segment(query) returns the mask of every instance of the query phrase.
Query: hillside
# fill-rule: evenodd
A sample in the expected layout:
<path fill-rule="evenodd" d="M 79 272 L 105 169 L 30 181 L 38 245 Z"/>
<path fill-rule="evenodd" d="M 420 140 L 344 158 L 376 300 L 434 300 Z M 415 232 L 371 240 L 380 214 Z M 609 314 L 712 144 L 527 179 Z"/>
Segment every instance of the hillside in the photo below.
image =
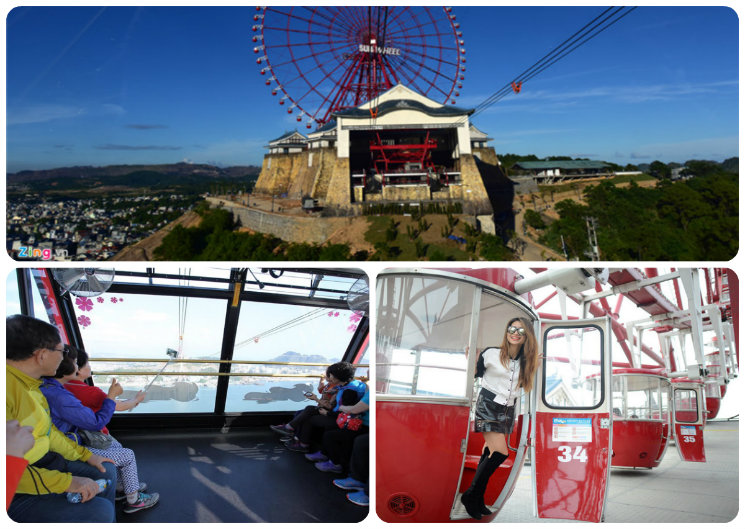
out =
<path fill-rule="evenodd" d="M 158 173 L 163 175 L 184 177 L 195 176 L 218 178 L 234 178 L 251 174 L 259 175 L 260 167 L 254 166 L 243 166 L 221 167 L 203 164 L 175 163 L 177 164 L 143 165 L 115 165 L 98 167 L 94 166 L 79 166 L 58 168 L 46 170 L 28 170 L 7 174 L 7 184 L 15 184 L 46 180 L 102 179 L 107 180 L 142 172 Z"/>

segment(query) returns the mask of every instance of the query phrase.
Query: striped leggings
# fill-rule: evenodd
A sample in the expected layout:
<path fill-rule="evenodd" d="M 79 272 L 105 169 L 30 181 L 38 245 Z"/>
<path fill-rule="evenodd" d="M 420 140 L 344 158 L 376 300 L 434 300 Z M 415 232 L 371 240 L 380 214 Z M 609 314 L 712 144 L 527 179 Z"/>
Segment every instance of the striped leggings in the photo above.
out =
<path fill-rule="evenodd" d="M 124 492 L 128 494 L 139 490 L 139 480 L 134 452 L 130 449 L 124 447 L 115 439 L 109 448 L 105 449 L 99 449 L 88 447 L 90 451 L 101 456 L 109 458 L 114 461 L 117 471 L 117 477 L 118 483 L 122 485 Z"/>

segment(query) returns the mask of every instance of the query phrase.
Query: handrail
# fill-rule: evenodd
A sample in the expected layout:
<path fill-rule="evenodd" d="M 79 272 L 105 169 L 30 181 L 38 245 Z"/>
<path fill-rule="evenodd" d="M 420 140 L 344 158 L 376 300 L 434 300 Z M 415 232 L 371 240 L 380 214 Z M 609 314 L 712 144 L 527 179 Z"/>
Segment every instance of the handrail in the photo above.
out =
<path fill-rule="evenodd" d="M 298 362 L 258 361 L 243 360 L 199 359 L 177 358 L 170 360 L 172 363 L 191 363 L 195 364 L 204 363 L 230 364 L 247 365 L 271 365 L 294 366 L 328 366 L 328 363 Z M 95 362 L 115 362 L 138 363 L 161 363 L 169 361 L 168 359 L 160 358 L 151 359 L 135 358 L 111 358 L 91 357 L 88 361 Z M 352 364 L 356 367 L 369 367 L 369 364 Z"/>
<path fill-rule="evenodd" d="M 159 374 L 163 377 L 168 376 L 219 376 L 254 377 L 277 378 L 295 378 L 314 379 L 318 378 L 318 374 L 282 374 L 260 373 L 232 373 L 210 372 L 192 372 L 188 371 L 184 372 L 180 371 L 176 372 L 144 371 L 96 371 L 92 376 L 150 376 Z"/>
<path fill-rule="evenodd" d="M 152 376 L 160 374 L 164 376 L 225 376 L 279 378 L 316 378 L 321 375 L 317 373 L 291 374 L 259 373 L 237 373 L 174 371 L 124 371 L 120 370 L 110 371 L 102 371 L 96 370 L 93 376 Z M 171 363 L 202 364 L 224 364 L 257 365 L 304 366 L 314 367 L 321 366 L 326 367 L 329 363 L 312 363 L 290 362 L 261 361 L 215 360 L 193 359 L 172 359 Z M 118 358 L 90 358 L 90 361 L 105 362 L 137 362 L 142 363 L 167 362 L 163 359 Z M 369 364 L 353 364 L 358 368 L 369 368 Z M 364 377 L 354 377 L 359 379 Z"/>

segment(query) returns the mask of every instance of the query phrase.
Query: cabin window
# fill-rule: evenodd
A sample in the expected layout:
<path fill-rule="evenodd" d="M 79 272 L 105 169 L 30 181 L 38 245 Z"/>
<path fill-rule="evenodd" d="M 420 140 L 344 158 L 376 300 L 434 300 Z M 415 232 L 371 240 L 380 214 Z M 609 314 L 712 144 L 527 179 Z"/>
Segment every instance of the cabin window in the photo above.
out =
<path fill-rule="evenodd" d="M 719 383 L 706 383 L 705 386 L 705 396 L 708 398 L 714 398 L 718 399 L 721 398 L 721 391 Z"/>
<path fill-rule="evenodd" d="M 21 308 L 20 293 L 18 287 L 16 274 L 11 272 L 6 279 L 6 315 L 9 316 L 22 313 Z"/>
<path fill-rule="evenodd" d="M 522 317 L 532 321 L 532 316 L 521 310 L 513 303 L 503 297 L 484 291 L 481 295 L 481 299 L 478 330 L 477 341 L 477 348 L 481 351 L 489 347 L 494 347 L 499 348 L 503 340 L 508 321 L 515 317 Z"/>
<path fill-rule="evenodd" d="M 331 309 L 326 307 L 265 303 L 244 302 L 241 308 L 233 354 L 233 361 L 230 380 L 225 412 L 266 411 L 295 411 L 313 403 L 304 397 L 305 392 L 316 393 L 320 376 L 325 374 L 326 366 L 341 361 L 360 320 L 360 316 L 351 310 Z"/>
<path fill-rule="evenodd" d="M 661 379 L 654 376 L 617 374 L 613 376 L 613 415 L 616 420 L 666 420 L 668 411 L 667 409 L 668 403 Z"/>
<path fill-rule="evenodd" d="M 697 394 L 694 389 L 675 389 L 675 418 L 676 422 L 689 423 L 696 423 L 698 420 L 698 407 Z"/>
<path fill-rule="evenodd" d="M 130 398 L 151 383 L 146 400 L 136 408 L 138 413 L 189 413 L 214 411 L 217 388 L 219 364 L 208 360 L 220 360 L 223 329 L 227 303 L 223 300 L 188 298 L 175 296 L 107 293 L 91 298 L 74 298 L 75 314 L 91 364 L 95 386 L 106 389 L 114 376 L 126 390 L 122 398 Z M 175 360 L 168 354 L 168 350 L 177 352 Z M 155 379 L 162 368 L 164 372 Z"/>
<path fill-rule="evenodd" d="M 466 353 L 471 334 L 474 295 L 477 289 L 474 285 L 451 279 L 408 275 L 396 276 L 386 276 L 380 279 L 378 285 L 378 306 L 376 368 L 378 393 L 439 398 L 466 398 L 467 384 L 467 358 Z"/>
<path fill-rule="evenodd" d="M 586 383 L 594 379 L 603 380 L 603 371 L 604 339 L 602 330 L 595 325 L 578 327 L 553 327 L 544 332 L 542 346 L 544 355 L 543 384 L 543 400 L 547 407 L 558 409 L 593 409 L 600 406 L 604 398 L 603 383 Z"/>

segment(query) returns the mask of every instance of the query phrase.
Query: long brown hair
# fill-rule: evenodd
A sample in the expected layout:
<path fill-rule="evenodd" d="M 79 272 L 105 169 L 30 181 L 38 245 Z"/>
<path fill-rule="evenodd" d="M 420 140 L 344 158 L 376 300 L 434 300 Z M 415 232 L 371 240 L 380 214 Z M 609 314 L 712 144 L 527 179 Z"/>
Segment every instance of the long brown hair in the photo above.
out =
<path fill-rule="evenodd" d="M 515 322 L 520 320 L 526 333 L 525 340 L 521 346 L 522 355 L 519 378 L 519 386 L 523 388 L 526 393 L 531 391 L 535 373 L 538 367 L 538 344 L 533 329 L 533 323 L 526 318 L 518 317 L 510 319 L 505 329 L 505 332 L 500 352 L 500 361 L 506 369 L 511 359 L 509 355 L 509 343 L 507 339 L 507 329 Z"/>

